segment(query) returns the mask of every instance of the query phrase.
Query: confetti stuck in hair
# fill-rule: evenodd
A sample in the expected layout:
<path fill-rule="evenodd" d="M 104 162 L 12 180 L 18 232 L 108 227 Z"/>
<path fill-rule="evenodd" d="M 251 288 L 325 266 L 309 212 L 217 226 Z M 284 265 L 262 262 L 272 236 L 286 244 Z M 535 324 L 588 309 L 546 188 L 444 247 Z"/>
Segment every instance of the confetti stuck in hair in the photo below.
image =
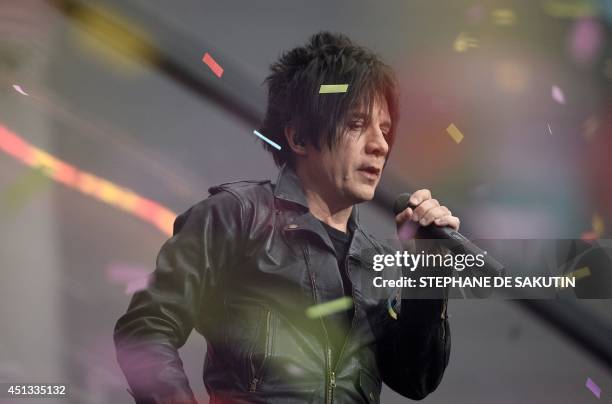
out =
<path fill-rule="evenodd" d="M 319 94 L 341 93 L 346 93 L 348 89 L 349 85 L 347 84 L 331 84 L 329 85 L 321 85 L 319 90 Z"/>

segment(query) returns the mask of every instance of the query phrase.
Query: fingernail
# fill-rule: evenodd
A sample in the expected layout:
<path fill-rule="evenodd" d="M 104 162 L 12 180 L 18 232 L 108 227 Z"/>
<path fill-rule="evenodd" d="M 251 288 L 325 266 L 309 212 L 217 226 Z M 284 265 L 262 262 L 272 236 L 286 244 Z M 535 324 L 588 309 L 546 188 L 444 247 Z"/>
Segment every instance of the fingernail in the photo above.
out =
<path fill-rule="evenodd" d="M 418 200 L 415 196 L 411 196 L 409 201 L 414 205 L 417 205 L 418 204 Z"/>

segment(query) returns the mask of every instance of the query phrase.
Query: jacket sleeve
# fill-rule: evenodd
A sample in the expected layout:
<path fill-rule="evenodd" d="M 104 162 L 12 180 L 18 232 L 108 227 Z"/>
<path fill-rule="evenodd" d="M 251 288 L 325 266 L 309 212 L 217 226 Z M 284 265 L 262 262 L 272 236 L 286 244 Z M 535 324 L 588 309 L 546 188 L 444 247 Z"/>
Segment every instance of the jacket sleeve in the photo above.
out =
<path fill-rule="evenodd" d="M 137 404 L 197 403 L 183 369 L 183 365 L 177 350 L 183 346 L 193 328 L 206 317 L 206 311 L 199 308 L 210 307 L 212 294 L 219 281 L 219 276 L 223 269 L 233 263 L 243 210 L 237 198 L 228 192 L 221 192 L 193 206 L 175 220 L 173 236 L 164 243 L 156 259 L 156 266 L 147 288 L 134 294 L 126 313 L 118 319 L 114 331 L 114 337 L 117 359 Z"/>
<path fill-rule="evenodd" d="M 396 307 L 397 315 L 397 320 L 390 320 L 388 327 L 378 344 L 378 360 L 383 382 L 393 390 L 405 397 L 415 400 L 421 400 L 436 389 L 440 383 L 449 361 L 451 342 L 450 330 L 446 312 L 448 300 L 448 289 L 428 290 L 423 294 L 428 298 L 420 298 L 411 288 L 403 288 L 397 293 L 401 293 L 401 299 Z M 441 298 L 430 298 L 437 295 Z"/>

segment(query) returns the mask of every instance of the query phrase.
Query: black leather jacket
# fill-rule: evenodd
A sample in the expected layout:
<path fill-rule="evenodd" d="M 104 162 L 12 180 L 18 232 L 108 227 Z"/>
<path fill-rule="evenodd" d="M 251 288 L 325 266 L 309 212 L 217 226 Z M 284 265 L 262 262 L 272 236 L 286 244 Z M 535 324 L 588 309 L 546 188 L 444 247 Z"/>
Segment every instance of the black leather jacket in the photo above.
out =
<path fill-rule="evenodd" d="M 335 324 L 331 316 L 311 319 L 305 313 L 307 307 L 343 297 L 343 289 L 332 242 L 322 225 L 309 211 L 299 179 L 287 165 L 281 169 L 276 186 L 269 181 L 244 181 L 220 185 L 209 189 L 211 195 L 179 216 L 174 223 L 174 235 L 161 247 L 148 288 L 134 294 L 127 311 L 117 322 L 114 335 L 118 360 L 137 403 L 196 403 L 177 352 L 194 328 L 206 338 L 207 346 L 203 378 L 212 403 L 378 403 L 383 382 L 403 396 L 419 401 L 438 386 L 449 360 L 450 334 L 446 314 L 446 298 L 431 300 L 399 300 L 396 319 L 389 314 L 388 299 L 374 296 L 366 286 L 372 274 L 372 255 L 394 251 L 364 231 L 360 225 L 356 205 L 349 221 L 353 236 L 346 262 L 353 289 L 353 321 L 341 352 L 332 352 L 328 334 Z M 336 364 L 331 363 L 331 356 L 339 357 Z"/>

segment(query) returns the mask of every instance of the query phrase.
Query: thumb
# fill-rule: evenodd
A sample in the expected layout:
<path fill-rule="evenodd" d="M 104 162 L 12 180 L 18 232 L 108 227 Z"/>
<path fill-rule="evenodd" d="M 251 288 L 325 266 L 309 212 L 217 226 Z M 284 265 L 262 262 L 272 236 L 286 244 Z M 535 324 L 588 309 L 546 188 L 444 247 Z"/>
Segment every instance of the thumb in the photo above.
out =
<path fill-rule="evenodd" d="M 407 220 L 409 220 L 412 216 L 413 212 L 411 208 L 409 207 L 408 207 L 397 215 L 396 215 L 395 219 L 397 224 L 400 225 Z"/>

